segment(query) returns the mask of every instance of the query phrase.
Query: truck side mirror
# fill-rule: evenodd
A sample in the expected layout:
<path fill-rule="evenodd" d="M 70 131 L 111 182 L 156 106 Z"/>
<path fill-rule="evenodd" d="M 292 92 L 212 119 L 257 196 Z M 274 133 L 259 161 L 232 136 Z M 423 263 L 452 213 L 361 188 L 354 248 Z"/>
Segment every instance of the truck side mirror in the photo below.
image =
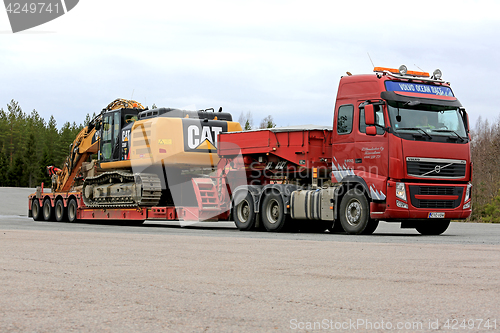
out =
<path fill-rule="evenodd" d="M 366 127 L 366 134 L 369 135 L 373 136 L 377 135 L 377 128 L 374 126 L 370 126 Z"/>
<path fill-rule="evenodd" d="M 375 125 L 375 119 L 374 108 L 373 104 L 369 104 L 364 107 L 365 115 L 365 121 L 366 125 L 370 126 Z M 368 132 L 367 133 L 368 135 Z"/>
<path fill-rule="evenodd" d="M 460 112 L 467 134 L 469 131 L 469 122 L 468 115 L 464 108 L 460 108 Z"/>

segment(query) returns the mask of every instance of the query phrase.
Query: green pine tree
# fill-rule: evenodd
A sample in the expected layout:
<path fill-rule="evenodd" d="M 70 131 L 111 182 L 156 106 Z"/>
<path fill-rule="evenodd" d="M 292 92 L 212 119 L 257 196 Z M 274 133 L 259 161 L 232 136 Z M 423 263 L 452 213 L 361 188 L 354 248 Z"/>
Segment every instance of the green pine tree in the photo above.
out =
<path fill-rule="evenodd" d="M 34 133 L 30 133 L 29 136 L 24 156 L 25 169 L 24 170 L 25 178 L 24 182 L 29 188 L 34 187 L 37 182 L 38 177 L 37 172 L 38 160 L 36 152 L 36 148 L 37 144 Z"/>
<path fill-rule="evenodd" d="M 0 151 L 0 186 L 8 186 L 7 183 L 7 174 L 9 167 L 8 159 L 4 152 L 2 151 Z"/>

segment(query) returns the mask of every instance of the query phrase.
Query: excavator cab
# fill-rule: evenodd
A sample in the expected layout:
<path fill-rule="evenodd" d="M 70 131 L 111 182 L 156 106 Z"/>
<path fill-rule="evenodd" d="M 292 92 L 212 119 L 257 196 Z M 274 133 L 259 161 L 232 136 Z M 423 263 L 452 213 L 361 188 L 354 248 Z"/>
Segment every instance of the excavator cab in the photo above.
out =
<path fill-rule="evenodd" d="M 99 158 L 101 163 L 118 161 L 128 159 L 128 143 L 126 142 L 129 138 L 125 133 L 130 133 L 130 129 L 135 121 L 138 119 L 139 112 L 143 110 L 128 108 L 123 108 L 106 112 L 103 116 L 101 130 L 101 137 Z"/>

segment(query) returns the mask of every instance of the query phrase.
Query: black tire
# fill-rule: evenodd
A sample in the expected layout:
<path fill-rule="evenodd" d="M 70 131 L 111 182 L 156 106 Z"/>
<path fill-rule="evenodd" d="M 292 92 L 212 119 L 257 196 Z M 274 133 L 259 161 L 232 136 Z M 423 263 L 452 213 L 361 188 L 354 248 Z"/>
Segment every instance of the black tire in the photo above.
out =
<path fill-rule="evenodd" d="M 439 235 L 445 232 L 449 226 L 450 224 L 450 220 L 429 220 L 431 221 L 419 222 L 415 228 L 420 234 L 425 235 Z"/>
<path fill-rule="evenodd" d="M 343 196 L 340 206 L 340 221 L 344 230 L 347 234 L 360 235 L 366 229 L 369 223 L 369 208 L 368 201 L 363 192 L 357 189 L 351 189 Z"/>
<path fill-rule="evenodd" d="M 54 221 L 54 207 L 52 207 L 51 202 L 51 200 L 47 198 L 47 199 L 44 200 L 42 208 L 43 218 L 46 221 Z"/>
<path fill-rule="evenodd" d="M 364 235 L 371 235 L 375 231 L 378 226 L 379 222 L 378 220 L 369 219 L 368 224 L 365 229 L 362 233 Z"/>
<path fill-rule="evenodd" d="M 76 200 L 73 198 L 72 198 L 68 201 L 67 208 L 67 218 L 68 222 L 72 223 L 77 222 L 77 210 L 78 206 Z"/>
<path fill-rule="evenodd" d="M 64 204 L 62 199 L 57 199 L 54 208 L 55 220 L 58 222 L 67 222 L 67 210 L 65 206 L 64 208 Z"/>
<path fill-rule="evenodd" d="M 232 213 L 235 225 L 241 231 L 248 231 L 253 229 L 255 225 L 256 219 L 255 220 L 254 201 L 252 195 L 248 192 L 245 197 L 237 204 L 233 206 L 233 211 Z"/>
<path fill-rule="evenodd" d="M 34 221 L 43 221 L 43 217 L 42 210 L 40 206 L 39 200 L 35 198 L 32 203 L 31 209 L 32 215 Z"/>
<path fill-rule="evenodd" d="M 265 195 L 262 206 L 261 213 L 261 220 L 266 230 L 270 232 L 278 232 L 284 230 L 287 224 L 287 217 L 284 211 L 284 204 L 281 195 L 277 192 L 273 191 Z"/>

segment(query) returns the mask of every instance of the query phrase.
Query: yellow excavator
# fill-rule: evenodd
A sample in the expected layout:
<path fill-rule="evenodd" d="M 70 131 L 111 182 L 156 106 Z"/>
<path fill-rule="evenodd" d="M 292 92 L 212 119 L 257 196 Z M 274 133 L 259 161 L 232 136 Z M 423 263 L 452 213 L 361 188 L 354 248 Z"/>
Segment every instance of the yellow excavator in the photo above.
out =
<path fill-rule="evenodd" d="M 60 193 L 74 191 L 81 192 L 84 203 L 88 208 L 116 207 L 156 206 L 160 203 L 171 203 L 172 199 L 170 188 L 193 176 L 212 170 L 218 164 L 217 145 L 218 134 L 224 132 L 241 131 L 240 124 L 232 121 L 232 115 L 220 110 L 209 109 L 194 111 L 166 108 L 146 109 L 137 101 L 117 99 L 104 108 L 77 136 L 70 148 L 70 152 L 62 169 L 47 167 L 52 179 L 52 193 Z M 189 193 L 182 196 L 189 197 Z"/>

